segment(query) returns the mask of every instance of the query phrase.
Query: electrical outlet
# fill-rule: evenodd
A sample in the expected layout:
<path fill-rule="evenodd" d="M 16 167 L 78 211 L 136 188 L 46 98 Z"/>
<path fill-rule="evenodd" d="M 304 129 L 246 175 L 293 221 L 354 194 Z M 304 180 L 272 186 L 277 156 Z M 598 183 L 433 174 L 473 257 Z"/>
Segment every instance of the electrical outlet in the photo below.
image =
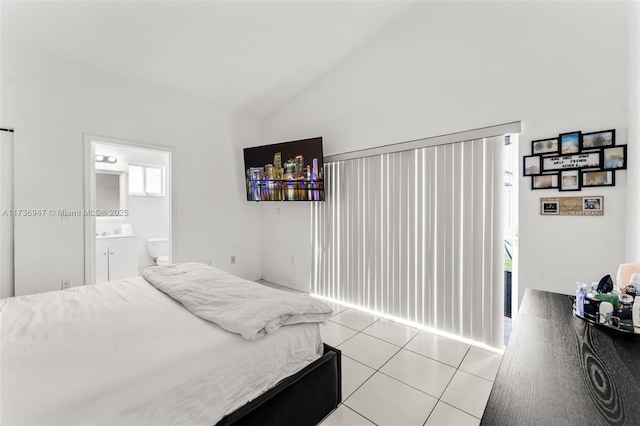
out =
<path fill-rule="evenodd" d="M 71 286 L 72 281 L 70 280 L 62 280 L 61 285 L 61 289 L 64 290 L 69 289 Z"/>
<path fill-rule="evenodd" d="M 290 260 L 292 265 L 293 263 L 294 265 L 294 257 L 292 256 Z"/>
<path fill-rule="evenodd" d="M 207 259 L 207 263 L 210 267 L 212 265 L 212 261 L 209 259 L 208 261 Z"/>
<path fill-rule="evenodd" d="M 231 256 L 231 264 L 235 264 L 236 260 L 236 256 Z"/>

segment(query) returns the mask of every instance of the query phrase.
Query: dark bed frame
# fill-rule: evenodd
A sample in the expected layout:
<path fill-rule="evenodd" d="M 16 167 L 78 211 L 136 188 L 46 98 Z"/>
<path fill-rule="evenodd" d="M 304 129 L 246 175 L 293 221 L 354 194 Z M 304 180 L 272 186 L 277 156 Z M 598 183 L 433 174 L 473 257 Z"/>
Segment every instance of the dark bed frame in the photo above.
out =
<path fill-rule="evenodd" d="M 278 426 L 283 425 L 310 426 L 317 425 L 321 421 L 339 405 L 342 399 L 341 390 L 341 351 L 325 344 L 323 356 L 297 373 L 280 381 L 277 385 L 255 399 L 226 416 L 218 422 L 216 426 L 243 425 Z"/>

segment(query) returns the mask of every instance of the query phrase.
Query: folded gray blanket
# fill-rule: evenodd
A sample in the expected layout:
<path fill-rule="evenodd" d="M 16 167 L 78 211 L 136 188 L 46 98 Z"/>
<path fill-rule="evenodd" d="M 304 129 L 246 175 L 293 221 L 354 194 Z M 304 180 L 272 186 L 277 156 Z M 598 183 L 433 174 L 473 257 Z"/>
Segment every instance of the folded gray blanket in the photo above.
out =
<path fill-rule="evenodd" d="M 210 266 L 198 263 L 181 264 L 148 268 L 142 272 L 142 276 L 158 289 L 184 305 L 190 312 L 206 320 L 213 322 L 228 331 L 239 334 L 247 340 L 254 340 L 276 331 L 283 325 L 312 322 L 324 322 L 333 312 L 326 304 L 305 294 L 296 294 L 271 288 L 246 280 Z"/>

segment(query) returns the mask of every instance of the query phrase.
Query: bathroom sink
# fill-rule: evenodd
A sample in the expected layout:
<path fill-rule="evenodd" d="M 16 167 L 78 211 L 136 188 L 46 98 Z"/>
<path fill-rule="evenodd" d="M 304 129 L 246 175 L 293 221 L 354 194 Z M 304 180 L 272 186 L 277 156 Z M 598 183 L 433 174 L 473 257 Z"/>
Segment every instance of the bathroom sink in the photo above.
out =
<path fill-rule="evenodd" d="M 98 235 L 97 234 L 96 239 L 105 239 L 124 238 L 137 237 L 137 235 L 135 234 L 124 235 L 120 234 L 110 234 L 108 235 Z"/>

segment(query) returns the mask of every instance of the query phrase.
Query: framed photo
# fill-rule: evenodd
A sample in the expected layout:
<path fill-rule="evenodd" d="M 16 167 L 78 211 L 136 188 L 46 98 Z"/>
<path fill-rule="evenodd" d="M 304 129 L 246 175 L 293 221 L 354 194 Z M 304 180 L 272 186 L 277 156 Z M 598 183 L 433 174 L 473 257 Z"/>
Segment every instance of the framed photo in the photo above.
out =
<path fill-rule="evenodd" d="M 627 168 L 626 163 L 627 145 L 620 145 L 602 149 L 602 159 L 603 169 L 608 170 L 625 169 Z"/>
<path fill-rule="evenodd" d="M 530 176 L 537 175 L 541 174 L 541 156 L 537 155 L 533 155 L 529 156 L 523 156 L 523 176 Z"/>
<path fill-rule="evenodd" d="M 545 200 L 541 199 L 541 209 L 540 213 L 543 215 L 558 215 L 559 213 L 559 202 L 556 198 L 556 200 Z"/>
<path fill-rule="evenodd" d="M 615 128 L 610 130 L 596 132 L 586 133 L 582 134 L 582 143 L 580 147 L 581 150 L 596 149 L 615 145 Z"/>
<path fill-rule="evenodd" d="M 588 212 L 602 212 L 603 208 L 603 196 L 594 196 L 592 197 L 583 197 L 583 211 Z"/>
<path fill-rule="evenodd" d="M 558 138 L 552 138 L 550 139 L 536 140 L 532 141 L 532 154 L 535 155 L 547 154 L 554 153 L 558 153 Z"/>
<path fill-rule="evenodd" d="M 559 191 L 581 191 L 580 182 L 580 170 L 567 170 L 560 172 L 559 185 Z"/>
<path fill-rule="evenodd" d="M 581 186 L 585 187 L 615 186 L 615 171 L 611 170 L 607 170 L 603 171 L 600 170 L 596 171 L 582 171 L 581 176 Z"/>
<path fill-rule="evenodd" d="M 565 155 L 578 153 L 580 150 L 582 135 L 580 131 L 565 133 L 559 135 L 559 140 L 560 154 Z"/>
<path fill-rule="evenodd" d="M 532 190 L 558 188 L 558 174 L 556 173 L 554 174 L 548 174 L 542 175 L 532 176 Z"/>

